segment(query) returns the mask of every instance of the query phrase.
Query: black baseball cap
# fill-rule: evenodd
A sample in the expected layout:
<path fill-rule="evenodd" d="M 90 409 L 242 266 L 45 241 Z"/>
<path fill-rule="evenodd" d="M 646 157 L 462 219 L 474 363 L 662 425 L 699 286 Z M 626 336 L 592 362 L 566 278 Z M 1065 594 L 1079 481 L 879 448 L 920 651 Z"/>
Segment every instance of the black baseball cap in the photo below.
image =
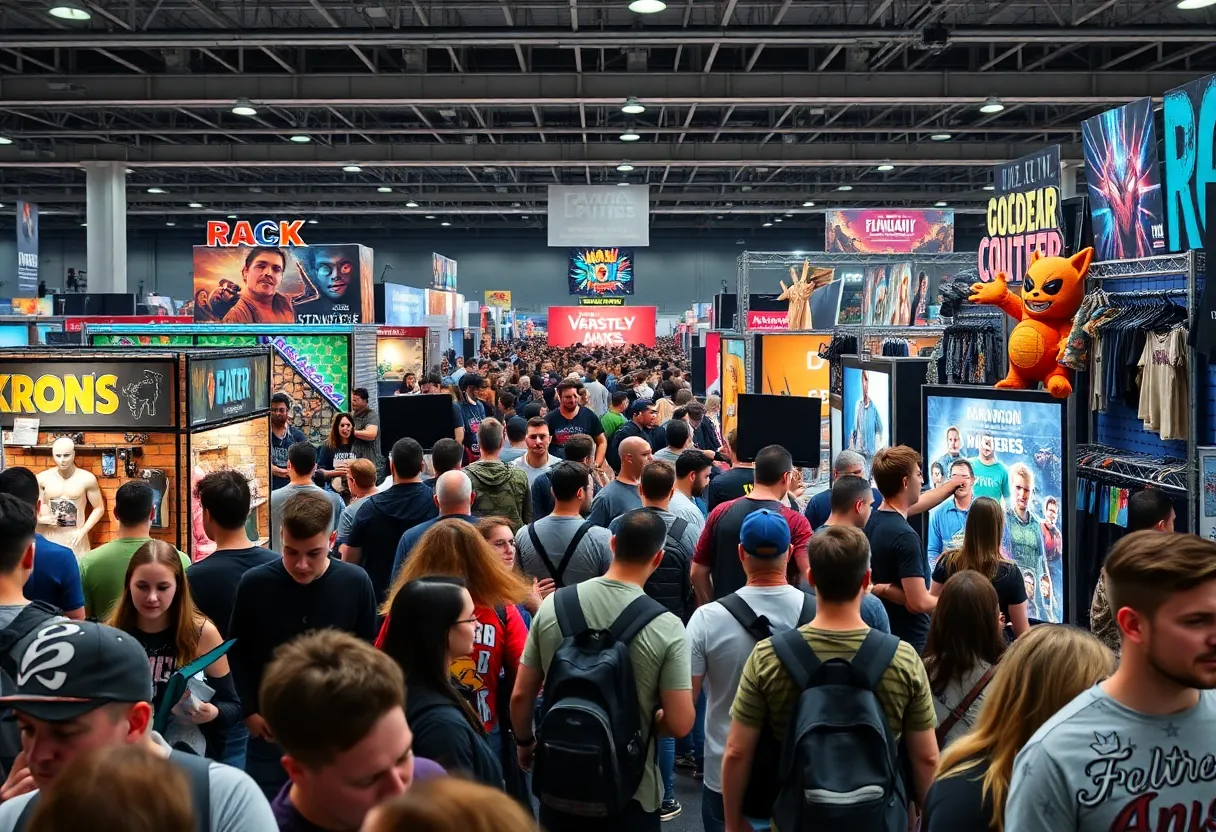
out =
<path fill-rule="evenodd" d="M 132 635 L 108 625 L 86 621 L 55 620 L 46 622 L 23 640 L 16 651 L 20 657 L 16 671 L 17 693 L 0 698 L 0 703 L 40 720 L 55 722 L 70 720 L 110 703 L 153 702 L 153 681 L 149 659 L 143 647 Z"/>
<path fill-rule="evenodd" d="M 630 414 L 635 415 L 655 406 L 655 402 L 651 399 L 645 398 L 638 398 L 633 404 L 630 409 Z"/>

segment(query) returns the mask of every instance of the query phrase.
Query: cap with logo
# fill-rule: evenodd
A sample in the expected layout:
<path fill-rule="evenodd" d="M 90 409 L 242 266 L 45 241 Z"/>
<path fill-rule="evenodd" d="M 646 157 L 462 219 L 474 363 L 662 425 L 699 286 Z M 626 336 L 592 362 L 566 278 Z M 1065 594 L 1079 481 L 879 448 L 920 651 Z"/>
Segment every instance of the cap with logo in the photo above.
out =
<path fill-rule="evenodd" d="M 119 629 L 95 622 L 58 620 L 39 627 L 20 644 L 16 652 L 20 657 L 15 678 L 17 689 L 15 693 L 0 698 L 0 703 L 38 719 L 54 722 L 69 720 L 109 703 L 153 702 L 153 682 L 150 664 L 145 650 L 133 636 Z"/>
<path fill-rule="evenodd" d="M 745 517 L 740 530 L 740 543 L 744 551 L 753 557 L 770 558 L 784 554 L 790 548 L 791 538 L 789 524 L 781 513 L 766 509 L 758 509 Z"/>
<path fill-rule="evenodd" d="M 638 398 L 633 404 L 630 409 L 630 414 L 635 415 L 655 406 L 653 399 L 643 398 Z"/>

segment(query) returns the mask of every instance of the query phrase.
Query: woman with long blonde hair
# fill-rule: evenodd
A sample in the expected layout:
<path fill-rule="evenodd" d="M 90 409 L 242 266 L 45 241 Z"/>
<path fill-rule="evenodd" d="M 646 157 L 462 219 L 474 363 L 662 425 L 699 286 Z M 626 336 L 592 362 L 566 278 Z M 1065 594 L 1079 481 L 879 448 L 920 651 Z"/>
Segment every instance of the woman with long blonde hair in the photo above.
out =
<path fill-rule="evenodd" d="M 989 497 L 979 497 L 974 499 L 968 511 L 962 547 L 944 552 L 937 562 L 932 575 L 931 596 L 939 596 L 946 581 L 957 572 L 971 570 L 979 573 L 990 580 L 997 593 L 1001 612 L 1015 639 L 1029 631 L 1028 606 L 1025 584 L 1017 565 L 1002 557 L 1001 549 L 1004 532 L 1004 513 L 999 503 Z"/>
<path fill-rule="evenodd" d="M 1018 640 L 1005 653 L 986 692 L 986 700 L 974 729 L 942 752 L 937 775 L 926 800 L 923 827 L 926 832 L 1005 832 L 1004 811 L 1016 756 L 1040 726 L 1074 698 L 1113 672 L 1114 655 L 1091 634 L 1070 626 L 1050 625 L 1037 627 Z"/>

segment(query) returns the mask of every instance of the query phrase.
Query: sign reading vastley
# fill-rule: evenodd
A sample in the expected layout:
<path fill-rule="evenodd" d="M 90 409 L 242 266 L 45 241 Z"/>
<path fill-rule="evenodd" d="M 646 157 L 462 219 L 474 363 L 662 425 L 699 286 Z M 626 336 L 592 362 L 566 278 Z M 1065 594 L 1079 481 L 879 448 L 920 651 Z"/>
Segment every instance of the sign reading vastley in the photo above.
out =
<path fill-rule="evenodd" d="M 85 362 L 44 360 L 37 363 L 23 362 L 0 362 L 0 426 L 11 427 L 15 417 L 38 417 L 42 428 L 104 429 L 109 428 L 151 428 L 170 427 L 174 425 L 173 396 L 174 363 L 169 361 L 109 362 Z"/>
<path fill-rule="evenodd" d="M 643 247 L 649 245 L 649 186 L 637 185 L 628 187 L 606 186 L 566 186 L 550 185 L 548 189 L 548 245 L 566 247 Z"/>
<path fill-rule="evenodd" d="M 623 346 L 635 344 L 651 347 L 655 344 L 657 317 L 657 307 L 632 307 L 615 309 L 577 306 L 579 307 L 550 307 L 547 337 L 549 346 Z"/>
<path fill-rule="evenodd" d="M 246 415 L 252 415 L 269 409 L 269 354 L 221 358 L 189 359 L 189 422 L 192 427 L 207 423 L 220 422 Z"/>

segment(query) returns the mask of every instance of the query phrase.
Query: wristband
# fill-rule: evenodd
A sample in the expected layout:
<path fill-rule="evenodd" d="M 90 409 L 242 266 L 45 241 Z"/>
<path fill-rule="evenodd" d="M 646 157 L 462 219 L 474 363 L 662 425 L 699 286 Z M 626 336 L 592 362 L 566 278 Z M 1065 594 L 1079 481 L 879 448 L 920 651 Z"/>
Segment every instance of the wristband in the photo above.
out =
<path fill-rule="evenodd" d="M 529 748 L 535 745 L 536 741 L 535 736 L 525 739 L 516 736 L 515 740 L 517 747 L 525 748 Z"/>

